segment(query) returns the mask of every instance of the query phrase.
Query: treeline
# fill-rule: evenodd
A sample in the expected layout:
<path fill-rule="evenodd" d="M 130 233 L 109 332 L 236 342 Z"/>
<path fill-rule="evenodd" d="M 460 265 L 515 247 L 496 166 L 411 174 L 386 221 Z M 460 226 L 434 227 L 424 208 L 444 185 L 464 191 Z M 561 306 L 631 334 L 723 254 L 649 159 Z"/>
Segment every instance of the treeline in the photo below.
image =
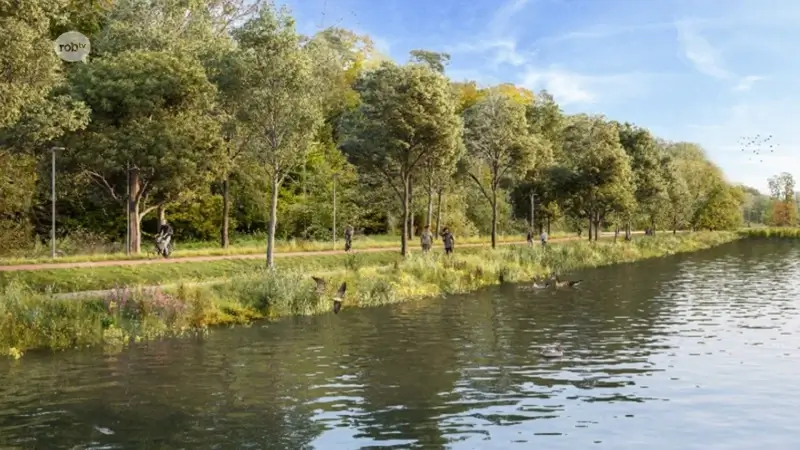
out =
<path fill-rule="evenodd" d="M 58 234 L 88 233 L 119 241 L 130 225 L 132 251 L 140 251 L 142 230 L 154 232 L 158 221 L 168 217 L 179 239 L 217 239 L 227 247 L 230 233 L 268 232 L 270 247 L 274 238 L 330 239 L 335 219 L 339 230 L 347 223 L 368 234 L 402 230 L 403 244 L 427 223 L 437 230 L 446 225 L 458 235 L 521 232 L 528 228 L 572 230 L 596 239 L 598 229 L 730 229 L 742 224 L 745 189 L 730 184 L 697 144 L 661 141 L 644 128 L 594 115 L 565 115 L 548 92 L 535 93 L 510 84 L 481 88 L 474 82 L 447 79 L 448 54 L 413 50 L 407 63 L 394 63 L 376 51 L 369 38 L 340 28 L 328 28 L 310 36 L 299 35 L 287 9 L 237 0 L 124 0 L 88 2 L 76 0 L 28 0 L 0 3 L 0 24 L 13 45 L 0 49 L 6 69 L 0 130 L 0 250 L 29 245 L 49 232 L 50 147 L 64 147 L 57 151 Z M 64 63 L 53 53 L 52 40 L 66 30 L 78 30 L 90 38 L 93 52 L 85 63 Z"/>
<path fill-rule="evenodd" d="M 769 195 L 764 194 L 753 188 L 743 187 L 745 194 L 743 205 L 743 218 L 747 225 L 760 224 L 775 227 L 798 226 L 798 210 L 800 198 L 795 190 L 795 180 L 789 172 L 783 172 L 768 179 Z"/>

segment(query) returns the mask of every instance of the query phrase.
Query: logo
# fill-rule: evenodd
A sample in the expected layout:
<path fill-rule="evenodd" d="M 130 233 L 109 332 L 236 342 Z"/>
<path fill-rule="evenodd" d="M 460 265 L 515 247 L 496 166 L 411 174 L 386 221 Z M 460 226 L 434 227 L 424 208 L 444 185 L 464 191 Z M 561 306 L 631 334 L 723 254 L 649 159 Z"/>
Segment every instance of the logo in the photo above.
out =
<path fill-rule="evenodd" d="M 91 47 L 89 39 L 84 35 L 76 31 L 70 31 L 62 34 L 54 41 L 54 49 L 57 55 L 64 61 L 73 62 L 84 61 L 86 57 L 90 52 Z"/>

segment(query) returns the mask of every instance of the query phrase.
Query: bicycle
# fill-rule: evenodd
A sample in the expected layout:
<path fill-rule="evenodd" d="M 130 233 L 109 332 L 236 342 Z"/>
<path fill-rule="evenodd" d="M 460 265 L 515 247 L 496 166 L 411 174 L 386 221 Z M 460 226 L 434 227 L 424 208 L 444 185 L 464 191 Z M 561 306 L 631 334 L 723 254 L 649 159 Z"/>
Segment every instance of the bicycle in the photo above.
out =
<path fill-rule="evenodd" d="M 154 244 L 152 248 L 152 252 L 157 256 L 162 256 L 160 257 L 168 258 L 174 250 L 174 243 L 171 238 L 170 241 L 167 245 L 166 250 L 166 255 L 162 248 L 160 239 L 154 239 Z"/>

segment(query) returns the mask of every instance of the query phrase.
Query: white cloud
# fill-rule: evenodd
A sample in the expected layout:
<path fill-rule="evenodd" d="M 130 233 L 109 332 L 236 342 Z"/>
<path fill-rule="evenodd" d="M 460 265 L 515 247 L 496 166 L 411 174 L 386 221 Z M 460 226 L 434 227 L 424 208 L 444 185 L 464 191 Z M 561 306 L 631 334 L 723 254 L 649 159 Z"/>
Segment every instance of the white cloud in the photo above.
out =
<path fill-rule="evenodd" d="M 750 75 L 742 78 L 739 82 L 734 88 L 735 91 L 744 92 L 749 91 L 756 82 L 764 80 L 765 78 L 761 76 L 754 75 Z"/>
<path fill-rule="evenodd" d="M 489 23 L 489 32 L 495 35 L 502 34 L 508 31 L 508 27 L 512 19 L 517 14 L 523 10 L 532 0 L 509 0 L 509 1 L 496 10 Z"/>
<path fill-rule="evenodd" d="M 551 66 L 546 69 L 528 67 L 521 80 L 521 84 L 525 87 L 532 90 L 546 89 L 560 104 L 565 106 L 573 104 L 590 104 L 602 101 L 613 101 L 638 95 L 647 88 L 646 78 L 650 75 L 639 73 L 600 75 L 594 75 L 578 73 L 556 66 Z"/>
<path fill-rule="evenodd" d="M 682 47 L 684 54 L 694 65 L 696 69 L 700 72 L 715 78 L 722 79 L 730 78 L 732 75 L 725 67 L 723 59 L 719 52 L 710 42 L 697 32 L 694 24 L 688 21 L 677 21 L 675 25 L 678 35 L 678 40 Z"/>

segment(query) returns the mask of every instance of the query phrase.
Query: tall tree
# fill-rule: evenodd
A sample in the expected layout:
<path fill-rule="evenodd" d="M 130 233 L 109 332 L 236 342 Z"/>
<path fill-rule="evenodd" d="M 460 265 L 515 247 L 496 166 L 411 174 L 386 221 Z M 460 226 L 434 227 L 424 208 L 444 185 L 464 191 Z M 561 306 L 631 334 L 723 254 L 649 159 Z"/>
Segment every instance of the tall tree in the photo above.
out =
<path fill-rule="evenodd" d="M 440 73 L 444 73 L 447 66 L 450 60 L 450 55 L 446 53 L 415 49 L 410 51 L 411 62 L 428 65 L 432 69 Z"/>
<path fill-rule="evenodd" d="M 792 226 L 796 224 L 797 220 L 797 205 L 795 199 L 795 182 L 793 176 L 786 171 L 772 177 L 768 181 L 768 185 L 772 196 L 775 201 L 773 208 L 773 224 L 777 226 Z"/>
<path fill-rule="evenodd" d="M 126 181 L 126 166 L 130 168 L 127 202 L 129 206 L 131 234 L 131 250 L 138 253 L 141 248 L 141 220 L 150 212 L 178 200 L 196 185 L 206 185 L 214 175 L 220 150 L 218 123 L 211 115 L 214 105 L 214 87 L 207 78 L 204 70 L 196 60 L 163 52 L 133 51 L 100 59 L 78 67 L 70 75 L 73 96 L 92 107 L 92 121 L 86 130 L 73 137 L 73 145 L 68 145 L 68 155 L 77 168 L 116 199 L 122 200 Z"/>
<path fill-rule="evenodd" d="M 447 80 L 443 75 L 419 63 L 402 66 L 384 62 L 378 69 L 363 74 L 355 86 L 361 97 L 362 103 L 343 123 L 346 139 L 342 146 L 353 162 L 365 173 L 379 173 L 393 190 L 402 204 L 403 230 L 401 241 L 401 252 L 405 257 L 408 253 L 408 227 L 411 197 L 411 179 L 419 174 L 424 160 L 434 152 L 456 149 L 461 122 L 456 112 L 456 105 Z"/>
<path fill-rule="evenodd" d="M 256 16 L 235 31 L 234 35 L 243 52 L 243 63 L 245 67 L 247 92 L 245 119 L 253 132 L 252 149 L 257 160 L 265 168 L 270 180 L 270 208 L 267 249 L 267 266 L 274 268 L 274 250 L 279 190 L 288 175 L 304 164 L 308 150 L 323 119 L 311 57 L 295 30 L 295 22 L 284 8 L 276 11 L 270 4 L 261 8 Z"/>
<path fill-rule="evenodd" d="M 529 131 L 526 119 L 526 106 L 515 101 L 502 92 L 496 91 L 490 93 L 465 112 L 465 142 L 467 150 L 467 174 L 477 185 L 492 207 L 492 220 L 491 235 L 492 247 L 496 248 L 498 192 L 503 182 L 519 179 L 534 166 L 539 142 Z M 482 171 L 488 171 L 488 175 L 484 178 Z"/>
<path fill-rule="evenodd" d="M 601 116 L 581 115 L 571 117 L 564 133 L 564 151 L 568 158 L 566 163 L 570 176 L 561 178 L 563 183 L 560 189 L 569 194 L 568 201 L 569 209 L 577 216 L 588 220 L 590 240 L 596 240 L 605 215 L 612 212 L 623 213 L 632 205 L 633 183 L 629 157 L 621 146 L 616 126 L 608 122 Z"/>
<path fill-rule="evenodd" d="M 663 175 L 660 150 L 654 138 L 648 130 L 633 125 L 629 123 L 623 124 L 617 124 L 620 141 L 623 148 L 630 157 L 635 189 L 635 197 L 637 205 L 637 212 L 646 219 L 651 230 L 655 232 L 657 219 L 663 210 L 668 197 Z M 626 239 L 631 240 L 631 221 L 633 217 L 625 217 Z"/>

